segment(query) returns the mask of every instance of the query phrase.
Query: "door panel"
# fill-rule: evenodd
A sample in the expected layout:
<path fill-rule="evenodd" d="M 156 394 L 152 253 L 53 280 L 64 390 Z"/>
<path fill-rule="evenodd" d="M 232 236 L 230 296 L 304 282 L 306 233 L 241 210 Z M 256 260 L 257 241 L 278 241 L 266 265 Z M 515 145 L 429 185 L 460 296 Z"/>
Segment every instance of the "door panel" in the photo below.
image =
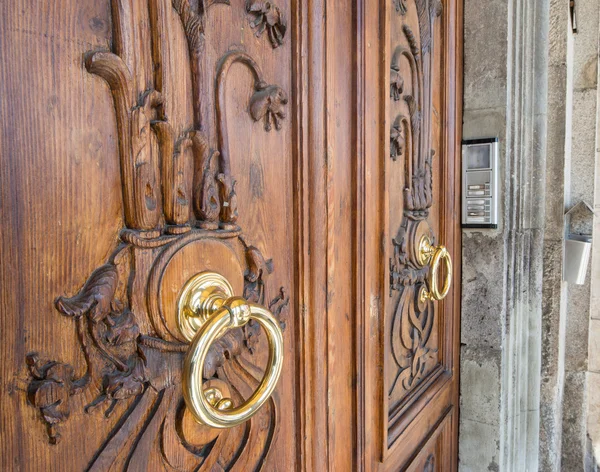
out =
<path fill-rule="evenodd" d="M 365 247 L 365 303 L 370 317 L 364 320 L 367 337 L 358 339 L 364 350 L 364 428 L 379 431 L 378 439 L 364 437 L 365 450 L 372 456 L 365 466 L 387 470 L 454 470 L 456 466 L 456 443 L 458 379 L 457 367 L 459 312 L 459 241 L 457 183 L 461 85 L 458 74 L 460 61 L 460 14 L 458 2 L 433 0 L 395 0 L 380 2 L 378 26 L 369 15 L 375 15 L 374 7 L 365 11 L 365 41 L 379 45 L 379 56 L 367 58 L 365 88 L 374 105 L 366 108 L 367 120 L 371 119 L 370 131 L 383 145 L 366 138 L 366 219 L 373 227 L 366 226 L 367 242 L 382 238 L 380 248 Z M 369 85 L 378 81 L 386 84 L 384 91 L 369 91 Z M 367 404 L 370 398 L 375 398 L 376 406 Z M 375 79 L 374 67 L 381 77 Z M 376 38 L 371 29 L 380 33 Z M 377 346 L 373 339 L 382 340 Z"/>
<path fill-rule="evenodd" d="M 3 131 L 3 210 L 12 220 L 11 231 L 3 237 L 3 354 L 19 385 L 3 405 L 4 469 L 103 470 L 253 470 L 263 467 L 281 471 L 296 467 L 295 417 L 292 413 L 296 397 L 295 320 L 289 314 L 294 302 L 294 232 L 294 208 L 291 125 L 287 108 L 291 86 L 291 42 L 288 37 L 289 2 L 274 3 L 172 0 L 64 1 L 38 10 L 32 2 L 21 9 L 3 7 L 2 55 L 11 67 L 4 68 L 3 116 L 16 115 L 12 124 Z M 185 282 L 197 272 L 218 271 L 231 282 L 235 294 L 270 309 L 284 330 L 284 373 L 272 398 L 252 420 L 223 432 L 197 424 L 184 404 L 182 393 L 183 359 L 189 347 L 177 326 L 177 301 Z M 257 388 L 270 350 L 258 325 L 252 322 L 227 332 L 210 350 L 202 373 L 239 405 Z M 11 266 L 18 275 L 11 288 L 8 270 Z"/>
<path fill-rule="evenodd" d="M 393 454 L 400 447 L 395 443 L 410 434 L 424 439 L 436 433 L 434 425 L 456 405 L 454 397 L 444 398 L 444 390 L 456 391 L 456 380 L 453 374 L 457 341 L 455 331 L 457 320 L 451 291 L 441 300 L 433 294 L 435 284 L 444 284 L 446 278 L 453 278 L 450 259 L 458 260 L 454 237 L 456 233 L 454 178 L 456 141 L 453 135 L 448 140 L 449 122 L 455 122 L 455 108 L 445 108 L 456 99 L 446 54 L 448 46 L 448 17 L 454 4 L 437 0 L 398 0 L 389 14 L 389 44 L 390 90 L 387 115 L 389 120 L 389 159 L 385 160 L 384 170 L 387 180 L 388 227 L 389 293 L 385 299 L 385 325 L 386 347 L 384 355 L 387 421 L 387 435 L 384 431 L 384 454 Z M 437 453 L 433 452 L 425 467 L 433 467 L 434 460 L 449 468 L 452 462 L 452 440 L 440 444 Z M 429 241 L 447 256 L 423 260 L 423 241 Z M 422 416 L 430 419 L 422 428 L 415 428 Z M 434 266 L 437 262 L 441 267 L 436 275 Z"/>
<path fill-rule="evenodd" d="M 386 357 L 386 382 L 388 397 L 388 446 L 393 443 L 401 429 L 404 418 L 416 415 L 422 407 L 416 403 L 427 404 L 441 382 L 447 381 L 452 362 L 446 355 L 444 343 L 451 342 L 452 318 L 441 316 L 443 308 L 435 300 L 423 300 L 423 294 L 430 289 L 427 278 L 432 269 L 419 258 L 419 246 L 423 237 L 431 238 L 437 245 L 444 236 L 440 229 L 440 208 L 444 204 L 439 192 L 443 160 L 447 153 L 441 140 L 441 127 L 442 83 L 435 78 L 441 77 L 440 24 L 439 18 L 443 7 L 441 2 L 420 0 L 415 2 L 399 2 L 390 22 L 390 88 L 389 115 L 391 124 L 390 133 L 390 159 L 386 159 L 387 195 L 389 212 L 388 229 L 389 280 L 390 292 L 386 305 L 387 341 L 389 351 Z"/>

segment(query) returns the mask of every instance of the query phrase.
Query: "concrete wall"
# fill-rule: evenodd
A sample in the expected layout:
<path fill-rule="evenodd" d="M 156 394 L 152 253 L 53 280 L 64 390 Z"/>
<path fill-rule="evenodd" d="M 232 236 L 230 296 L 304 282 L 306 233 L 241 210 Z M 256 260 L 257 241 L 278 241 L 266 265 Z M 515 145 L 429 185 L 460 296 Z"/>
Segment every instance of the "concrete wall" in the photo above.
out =
<path fill-rule="evenodd" d="M 463 232 L 463 287 L 461 343 L 461 387 L 459 456 L 462 470 L 500 470 L 501 391 L 502 355 L 506 317 L 506 240 L 504 223 L 496 230 Z M 465 0 L 464 13 L 464 111 L 463 138 L 499 137 L 501 156 L 506 154 L 506 143 L 508 60 L 507 37 L 508 3 L 500 1 Z M 501 159 L 500 176 L 505 174 L 505 160 Z M 505 214 L 506 209 L 503 204 L 499 214 Z"/>
<path fill-rule="evenodd" d="M 600 207 L 600 173 L 596 156 L 599 0 L 577 0 L 578 34 L 571 34 L 568 0 L 465 0 L 464 138 L 499 136 L 501 147 L 501 224 L 497 230 L 470 230 L 463 233 L 463 289 L 461 351 L 461 409 L 459 457 L 461 471 L 593 470 L 590 446 L 600 434 L 600 353 L 592 344 L 600 345 L 600 296 L 590 288 L 600 284 L 600 249 L 594 247 L 593 275 L 584 286 L 570 286 L 562 281 L 565 211 L 582 199 Z M 585 214 L 573 216 L 574 232 L 591 233 L 592 217 Z M 588 331 L 590 343 L 590 371 L 588 375 Z M 600 229 L 600 211 L 593 223 Z M 588 429 L 588 400 L 590 415 L 595 414 Z"/>

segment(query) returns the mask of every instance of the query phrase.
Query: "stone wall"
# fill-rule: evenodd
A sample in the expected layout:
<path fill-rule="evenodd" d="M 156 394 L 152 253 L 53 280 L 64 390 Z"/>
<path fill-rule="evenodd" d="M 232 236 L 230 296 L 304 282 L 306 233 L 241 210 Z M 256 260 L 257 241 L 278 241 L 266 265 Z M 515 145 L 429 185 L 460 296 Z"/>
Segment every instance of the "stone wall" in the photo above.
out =
<path fill-rule="evenodd" d="M 565 167 L 565 204 L 570 208 L 582 201 L 594 204 L 596 156 L 598 49 L 600 8 L 597 0 L 578 0 L 576 7 L 577 32 L 571 36 L 570 50 L 568 55 L 569 83 L 571 118 L 567 128 L 568 143 L 567 152 L 568 161 Z M 591 470 L 593 463 L 591 448 L 587 433 L 588 405 L 588 391 L 596 396 L 594 389 L 588 389 L 588 340 L 591 340 L 589 328 L 597 323 L 592 318 L 598 317 L 599 309 L 591 304 L 591 285 L 600 283 L 600 279 L 591 280 L 589 268 L 585 285 L 569 285 L 567 289 L 565 343 L 565 369 L 562 432 L 561 467 L 565 470 Z M 592 234 L 593 221 L 592 214 L 582 205 L 582 210 L 572 215 L 570 227 L 566 230 L 579 234 Z M 589 346 L 589 362 L 600 358 L 598 351 Z M 594 429 L 598 423 L 598 415 L 589 423 Z M 594 379 L 599 374 L 589 374 Z"/>
<path fill-rule="evenodd" d="M 594 169 L 598 180 L 596 146 L 599 0 L 577 0 L 578 32 L 572 35 L 568 0 L 465 0 L 464 139 L 497 136 L 501 144 L 501 223 L 498 229 L 463 231 L 463 291 L 461 349 L 461 408 L 459 457 L 461 471 L 593 470 L 590 448 L 594 435 L 600 436 L 598 415 L 587 426 L 588 378 L 593 392 L 600 392 L 600 351 L 590 348 L 590 370 L 597 369 L 588 375 L 588 326 L 591 342 L 600 347 L 600 295 L 592 296 L 590 286 L 600 285 L 600 250 L 594 246 L 593 275 L 584 286 L 570 286 L 562 281 L 565 210 L 583 199 L 600 207 L 599 192 L 594 192 Z M 574 231 L 591 233 L 592 220 L 589 216 L 573 220 Z M 600 393 L 590 394 L 590 413 L 600 412 Z M 600 228 L 600 211 L 593 223 Z"/>

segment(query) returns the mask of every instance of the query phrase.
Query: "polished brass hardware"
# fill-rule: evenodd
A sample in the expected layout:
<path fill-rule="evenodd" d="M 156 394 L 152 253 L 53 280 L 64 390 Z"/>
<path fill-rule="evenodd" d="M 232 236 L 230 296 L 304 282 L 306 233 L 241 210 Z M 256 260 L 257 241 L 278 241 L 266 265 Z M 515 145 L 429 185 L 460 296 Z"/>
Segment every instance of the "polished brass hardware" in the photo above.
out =
<path fill-rule="evenodd" d="M 451 257 L 446 247 L 442 245 L 434 246 L 430 238 L 425 234 L 421 239 L 419 245 L 419 262 L 423 265 L 430 265 L 430 269 L 427 281 L 428 289 L 422 288 L 420 295 L 422 301 L 432 300 L 437 301 L 444 299 L 449 293 L 452 281 L 452 273 L 453 271 Z M 440 292 L 438 283 L 439 277 L 439 271 L 442 261 L 446 268 L 443 286 Z"/>
<path fill-rule="evenodd" d="M 240 424 L 251 418 L 264 404 L 269 398 L 274 390 L 281 372 L 283 361 L 283 336 L 278 322 L 270 311 L 259 305 L 248 302 L 243 298 L 234 296 L 232 287 L 224 277 L 214 272 L 202 272 L 191 278 L 184 287 L 180 295 L 178 305 L 178 325 L 183 336 L 191 343 L 184 362 L 182 385 L 184 398 L 188 408 L 199 423 L 218 428 L 229 428 Z M 216 340 L 225 334 L 227 330 L 243 326 L 251 319 L 259 323 L 266 332 L 269 348 L 269 355 L 264 378 L 253 395 L 240 406 L 235 407 L 230 398 L 225 398 L 221 391 L 214 387 L 203 389 L 203 366 L 210 347 Z"/>

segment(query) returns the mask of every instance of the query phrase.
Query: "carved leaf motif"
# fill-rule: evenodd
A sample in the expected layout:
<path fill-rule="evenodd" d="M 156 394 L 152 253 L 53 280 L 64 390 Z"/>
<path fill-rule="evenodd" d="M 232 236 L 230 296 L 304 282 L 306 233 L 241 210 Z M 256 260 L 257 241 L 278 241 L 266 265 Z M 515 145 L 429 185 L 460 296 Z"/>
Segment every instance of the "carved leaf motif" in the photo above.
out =
<path fill-rule="evenodd" d="M 159 92 L 153 91 L 144 95 L 140 105 L 134 108 L 131 113 L 131 139 L 132 151 L 134 196 L 135 202 L 134 212 L 139 220 L 143 222 L 145 228 L 152 228 L 157 225 L 159 218 L 158 208 L 159 202 L 157 175 L 159 156 L 157 155 L 158 143 L 156 136 L 151 127 L 151 121 L 157 107 L 162 104 L 162 98 Z"/>
<path fill-rule="evenodd" d="M 397 307 L 397 311 L 393 321 L 393 332 L 400 335 L 392 337 L 392 353 L 397 364 L 398 370 L 395 378 L 391 384 L 389 393 L 391 396 L 397 386 L 401 386 L 403 390 L 410 390 L 425 374 L 430 353 L 434 353 L 438 351 L 428 347 L 433 325 L 434 312 L 430 302 L 422 303 L 419 299 L 419 292 L 424 282 L 420 282 L 406 285 L 401 289 L 401 295 Z"/>
<path fill-rule="evenodd" d="M 214 162 L 218 161 L 220 154 L 216 151 L 210 153 L 207 159 L 207 163 L 203 173 L 202 182 L 202 187 L 200 192 L 201 198 L 199 213 L 200 219 L 202 223 L 201 226 L 207 229 L 216 229 L 218 226 L 218 220 L 220 211 L 219 192 L 217 186 L 217 171 Z"/>
<path fill-rule="evenodd" d="M 209 149 L 207 140 L 203 133 L 199 131 L 194 131 L 192 135 L 194 158 L 194 211 L 197 218 L 197 226 L 204 229 L 217 229 L 219 226 L 219 216 L 221 208 L 217 176 L 220 157 L 220 152 Z"/>
<path fill-rule="evenodd" d="M 203 14 L 198 14 L 191 6 L 188 0 L 172 0 L 172 4 L 173 6 L 180 16 L 188 40 L 189 50 L 197 51 L 202 48 L 204 29 L 205 31 L 205 18 Z M 201 1 L 202 4 L 204 0 Z"/>
<path fill-rule="evenodd" d="M 162 104 L 162 98 L 159 92 L 152 90 L 135 91 L 134 73 L 120 56 L 110 52 L 101 51 L 87 53 L 85 63 L 88 71 L 103 78 L 111 88 L 115 109 L 119 134 L 119 150 L 121 165 L 122 188 L 124 204 L 125 222 L 129 228 L 151 232 L 158 224 L 161 212 L 157 182 L 159 164 L 155 149 L 156 137 L 150 128 L 150 122 L 158 118 L 156 108 Z"/>
<path fill-rule="evenodd" d="M 135 341 L 139 335 L 140 331 L 135 319 L 134 313 L 126 309 L 121 315 L 117 314 L 113 317 L 107 317 L 107 323 L 110 327 L 106 333 L 106 341 L 113 346 L 118 346 L 126 343 Z"/>
<path fill-rule="evenodd" d="M 146 380 L 146 372 L 144 360 L 138 357 L 134 360 L 134 364 L 125 372 L 114 372 L 107 377 L 106 394 L 109 399 L 123 400 L 142 393 L 144 389 L 144 384 Z"/>
<path fill-rule="evenodd" d="M 254 121 L 264 120 L 264 127 L 266 131 L 270 131 L 273 123 L 278 131 L 281 129 L 281 121 L 286 117 L 285 106 L 288 102 L 287 95 L 282 88 L 276 85 L 267 85 L 263 83 L 259 83 L 250 101 L 250 112 Z"/>
<path fill-rule="evenodd" d="M 284 287 L 280 287 L 279 293 L 269 304 L 269 309 L 276 317 L 279 321 L 279 324 L 282 330 L 285 331 L 286 325 L 285 314 L 287 314 L 289 307 L 290 299 Z"/>
<path fill-rule="evenodd" d="M 402 15 L 405 15 L 407 12 L 407 0 L 393 0 L 396 11 Z"/>
<path fill-rule="evenodd" d="M 30 404 L 39 409 L 41 415 L 46 425 L 50 444 L 57 444 L 61 438 L 58 430 L 58 425 L 68 419 L 70 415 L 70 407 L 69 400 L 71 396 L 77 389 L 74 384 L 74 370 L 70 365 L 54 362 L 41 363 L 36 353 L 27 355 L 26 362 L 33 379 L 28 388 L 28 400 Z"/>
<path fill-rule="evenodd" d="M 145 362 L 142 358 L 136 356 L 132 358 L 131 363 L 125 371 L 117 370 L 107 373 L 104 377 L 101 391 L 97 398 L 85 407 L 85 411 L 89 412 L 95 408 L 104 404 L 105 402 L 110 401 L 110 404 L 105 412 L 106 418 L 110 416 L 118 402 L 134 397 L 143 393 L 146 387 L 147 377 L 146 375 Z"/>
<path fill-rule="evenodd" d="M 278 295 L 269 303 L 269 309 L 275 316 L 279 318 L 282 316 L 283 312 L 288 310 L 289 306 L 290 299 L 284 287 L 280 287 Z"/>
<path fill-rule="evenodd" d="M 255 282 L 264 274 L 268 275 L 273 272 L 274 267 L 272 259 L 266 260 L 260 251 L 254 246 L 248 246 L 246 249 L 246 258 L 248 266 L 245 277 L 249 282 Z"/>
<path fill-rule="evenodd" d="M 241 235 L 240 239 L 245 248 L 245 252 L 247 268 L 244 274 L 245 279 L 243 296 L 250 302 L 264 304 L 264 278 L 273 272 L 273 259 L 266 260 L 258 248 L 247 244 Z"/>
<path fill-rule="evenodd" d="M 109 315 L 112 309 L 112 305 L 118 281 L 118 273 L 115 265 L 109 263 L 99 268 L 94 271 L 78 294 L 70 298 L 60 296 L 55 300 L 56 307 L 62 314 L 77 318 L 89 313 L 91 319 L 96 322 L 101 321 Z"/>
<path fill-rule="evenodd" d="M 278 321 L 283 332 L 287 328 L 284 316 L 288 309 L 290 300 L 284 287 L 280 287 L 278 295 L 272 300 L 268 304 L 269 309 Z M 244 335 L 244 345 L 252 355 L 255 348 L 258 343 L 261 330 L 259 324 L 252 319 L 243 327 Z M 260 289 L 257 294 L 252 290 L 253 284 L 246 281 L 247 289 L 244 291 L 250 295 L 249 300 L 260 303 L 264 303 L 264 289 L 261 275 L 257 282 L 260 284 Z M 254 295 L 258 300 L 250 300 Z"/>
<path fill-rule="evenodd" d="M 271 44 L 274 49 L 282 45 L 287 28 L 286 22 L 279 8 L 272 1 L 254 0 L 246 0 L 246 9 L 253 19 L 251 22 L 251 27 L 256 29 L 256 37 L 261 36 L 266 29 Z"/>
<path fill-rule="evenodd" d="M 170 233 L 179 233 L 187 232 L 190 228 L 189 222 L 191 201 L 193 173 L 193 140 L 187 133 L 177 141 L 174 131 L 170 123 L 164 120 L 157 120 L 152 122 L 152 128 L 158 137 L 161 166 L 162 192 L 165 222 L 170 226 L 166 229 Z"/>
<path fill-rule="evenodd" d="M 392 160 L 396 161 L 398 157 L 402 157 L 405 151 L 405 142 L 406 144 L 404 129 L 404 125 L 401 120 L 397 120 L 392 126 L 390 133 L 390 156 Z"/>
<path fill-rule="evenodd" d="M 399 101 L 401 98 L 404 91 L 404 80 L 401 75 L 399 69 L 397 65 L 392 65 L 390 73 L 390 97 L 395 101 Z"/>

